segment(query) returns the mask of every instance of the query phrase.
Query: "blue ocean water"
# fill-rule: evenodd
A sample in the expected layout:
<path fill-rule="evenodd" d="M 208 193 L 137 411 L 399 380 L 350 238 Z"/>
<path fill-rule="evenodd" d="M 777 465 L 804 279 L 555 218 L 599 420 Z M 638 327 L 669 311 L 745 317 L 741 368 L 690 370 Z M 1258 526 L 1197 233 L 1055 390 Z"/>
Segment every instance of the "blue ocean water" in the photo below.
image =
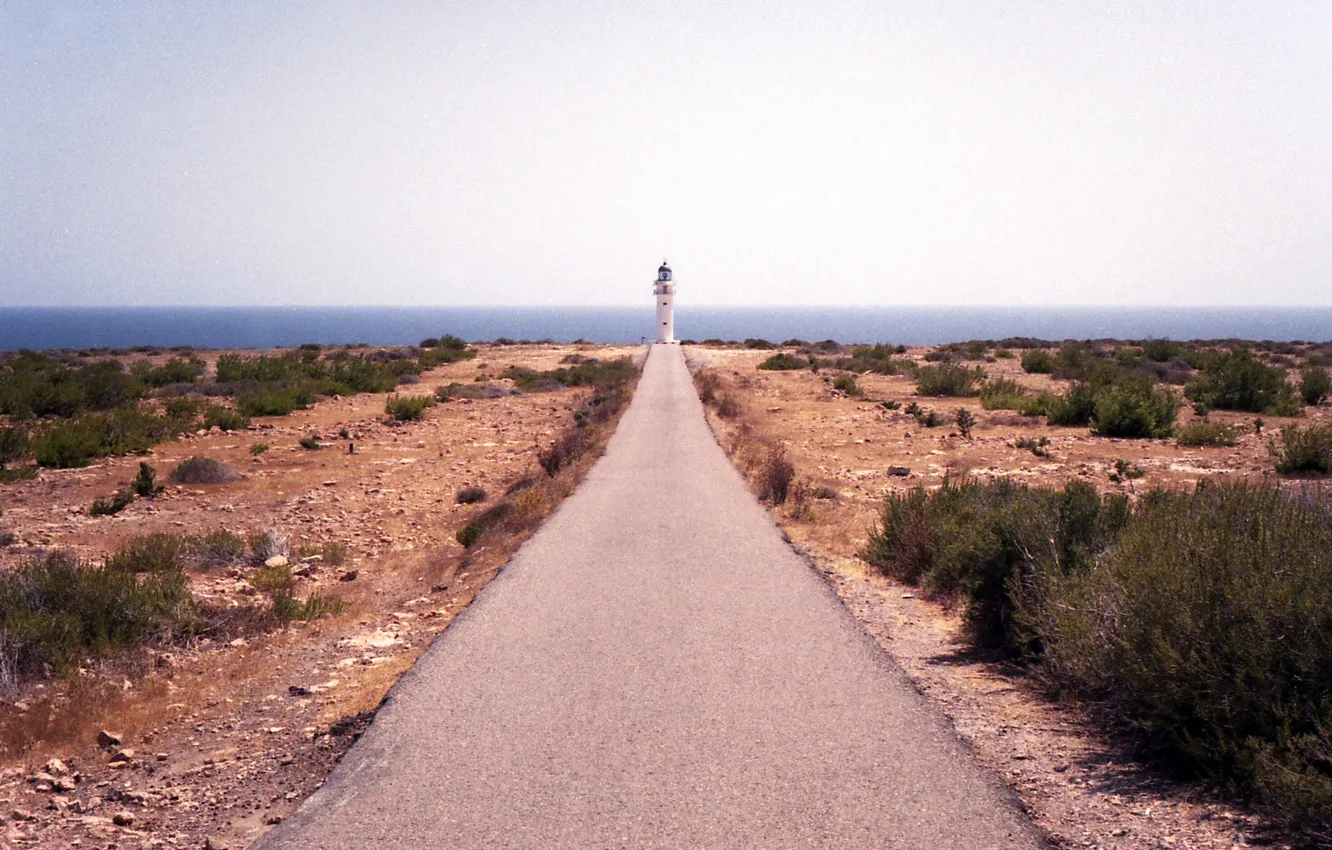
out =
<path fill-rule="evenodd" d="M 264 348 L 316 343 L 410 344 L 448 332 L 473 342 L 507 336 L 513 339 L 634 343 L 653 334 L 654 319 L 651 305 L 645 308 L 325 307 L 226 307 L 0 308 L 0 350 L 68 348 L 192 345 L 203 348 Z M 682 338 L 837 340 L 843 342 L 887 342 L 914 345 L 1022 336 L 1056 340 L 1155 337 L 1181 340 L 1231 338 L 1321 341 L 1332 339 L 1332 308 L 1143 308 L 809 307 L 765 308 L 680 306 L 676 312 L 676 333 Z"/>

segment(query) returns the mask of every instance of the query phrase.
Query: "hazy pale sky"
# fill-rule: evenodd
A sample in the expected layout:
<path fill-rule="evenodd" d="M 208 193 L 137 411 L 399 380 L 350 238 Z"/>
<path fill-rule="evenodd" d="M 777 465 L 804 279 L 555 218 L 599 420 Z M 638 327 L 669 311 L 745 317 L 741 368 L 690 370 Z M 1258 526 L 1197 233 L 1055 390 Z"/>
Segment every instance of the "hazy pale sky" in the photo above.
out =
<path fill-rule="evenodd" d="M 0 305 L 211 304 L 647 305 L 656 265 L 666 255 L 676 270 L 680 304 L 1332 305 L 1332 1 L 1228 0 L 818 2 L 260 3 L 0 1 Z"/>

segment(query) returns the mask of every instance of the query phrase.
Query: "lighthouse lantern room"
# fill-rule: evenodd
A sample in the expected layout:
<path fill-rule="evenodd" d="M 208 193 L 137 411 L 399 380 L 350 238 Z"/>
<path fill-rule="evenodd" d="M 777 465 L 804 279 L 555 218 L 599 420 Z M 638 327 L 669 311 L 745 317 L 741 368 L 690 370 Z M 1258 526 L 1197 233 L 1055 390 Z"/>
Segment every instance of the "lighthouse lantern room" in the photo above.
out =
<path fill-rule="evenodd" d="M 673 323 L 673 301 L 675 289 L 672 277 L 672 272 L 665 259 L 658 270 L 658 274 L 654 286 L 654 292 L 656 304 L 656 343 L 675 343 Z"/>

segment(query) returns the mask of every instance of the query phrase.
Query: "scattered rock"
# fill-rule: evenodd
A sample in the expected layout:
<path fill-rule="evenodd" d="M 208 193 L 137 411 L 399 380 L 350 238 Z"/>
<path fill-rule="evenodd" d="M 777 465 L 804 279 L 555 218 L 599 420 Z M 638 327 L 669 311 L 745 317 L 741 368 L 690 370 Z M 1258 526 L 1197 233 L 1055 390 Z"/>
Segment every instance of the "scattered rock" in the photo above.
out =
<path fill-rule="evenodd" d="M 888 475 L 896 477 L 908 477 L 910 474 L 910 468 L 903 466 L 890 466 L 887 470 Z"/>
<path fill-rule="evenodd" d="M 122 736 L 118 733 L 111 732 L 106 730 L 101 730 L 98 735 L 98 744 L 103 747 L 111 747 L 120 745 L 122 742 Z"/>
<path fill-rule="evenodd" d="M 289 563 L 288 557 L 281 555 L 274 555 L 264 562 L 266 567 L 275 568 L 287 566 Z"/>
<path fill-rule="evenodd" d="M 127 810 L 121 810 L 113 815 L 112 821 L 115 825 L 125 827 L 131 826 L 135 822 L 135 817 L 133 813 Z"/>
<path fill-rule="evenodd" d="M 15 821 L 26 822 L 36 821 L 37 817 L 31 812 L 22 808 L 16 808 L 11 811 L 10 818 Z"/>
<path fill-rule="evenodd" d="M 355 581 L 359 574 L 359 570 L 352 570 L 342 573 L 339 577 L 339 581 L 344 582 L 348 582 Z"/>
<path fill-rule="evenodd" d="M 312 691 L 307 687 L 296 685 L 291 685 L 288 689 L 289 695 L 295 697 L 308 696 L 312 695 Z"/>
<path fill-rule="evenodd" d="M 64 762 L 57 758 L 53 758 L 46 763 L 43 769 L 45 772 L 54 776 L 63 776 L 69 773 L 68 768 Z"/>

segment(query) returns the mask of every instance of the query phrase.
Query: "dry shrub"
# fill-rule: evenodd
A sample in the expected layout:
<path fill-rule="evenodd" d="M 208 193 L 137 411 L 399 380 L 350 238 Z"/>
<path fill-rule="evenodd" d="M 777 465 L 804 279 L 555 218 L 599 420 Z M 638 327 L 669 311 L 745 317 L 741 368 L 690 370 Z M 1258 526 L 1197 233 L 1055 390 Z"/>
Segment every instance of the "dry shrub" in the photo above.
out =
<path fill-rule="evenodd" d="M 712 404 L 716 399 L 717 393 L 721 386 L 720 376 L 713 370 L 706 368 L 700 368 L 694 375 L 694 383 L 700 399 L 705 404 Z"/>
<path fill-rule="evenodd" d="M 196 455 L 177 465 L 169 475 L 171 481 L 181 484 L 208 484 L 223 483 L 239 480 L 241 476 L 221 461 Z"/>
<path fill-rule="evenodd" d="M 739 418 L 743 413 L 743 409 L 739 403 L 730 395 L 723 395 L 716 401 L 716 411 L 719 416 L 724 419 L 733 420 Z"/>
<path fill-rule="evenodd" d="M 783 504 L 787 501 L 795 475 L 794 466 L 789 459 L 784 447 L 779 444 L 772 444 L 769 448 L 760 471 L 759 483 L 761 499 L 777 505 Z"/>

